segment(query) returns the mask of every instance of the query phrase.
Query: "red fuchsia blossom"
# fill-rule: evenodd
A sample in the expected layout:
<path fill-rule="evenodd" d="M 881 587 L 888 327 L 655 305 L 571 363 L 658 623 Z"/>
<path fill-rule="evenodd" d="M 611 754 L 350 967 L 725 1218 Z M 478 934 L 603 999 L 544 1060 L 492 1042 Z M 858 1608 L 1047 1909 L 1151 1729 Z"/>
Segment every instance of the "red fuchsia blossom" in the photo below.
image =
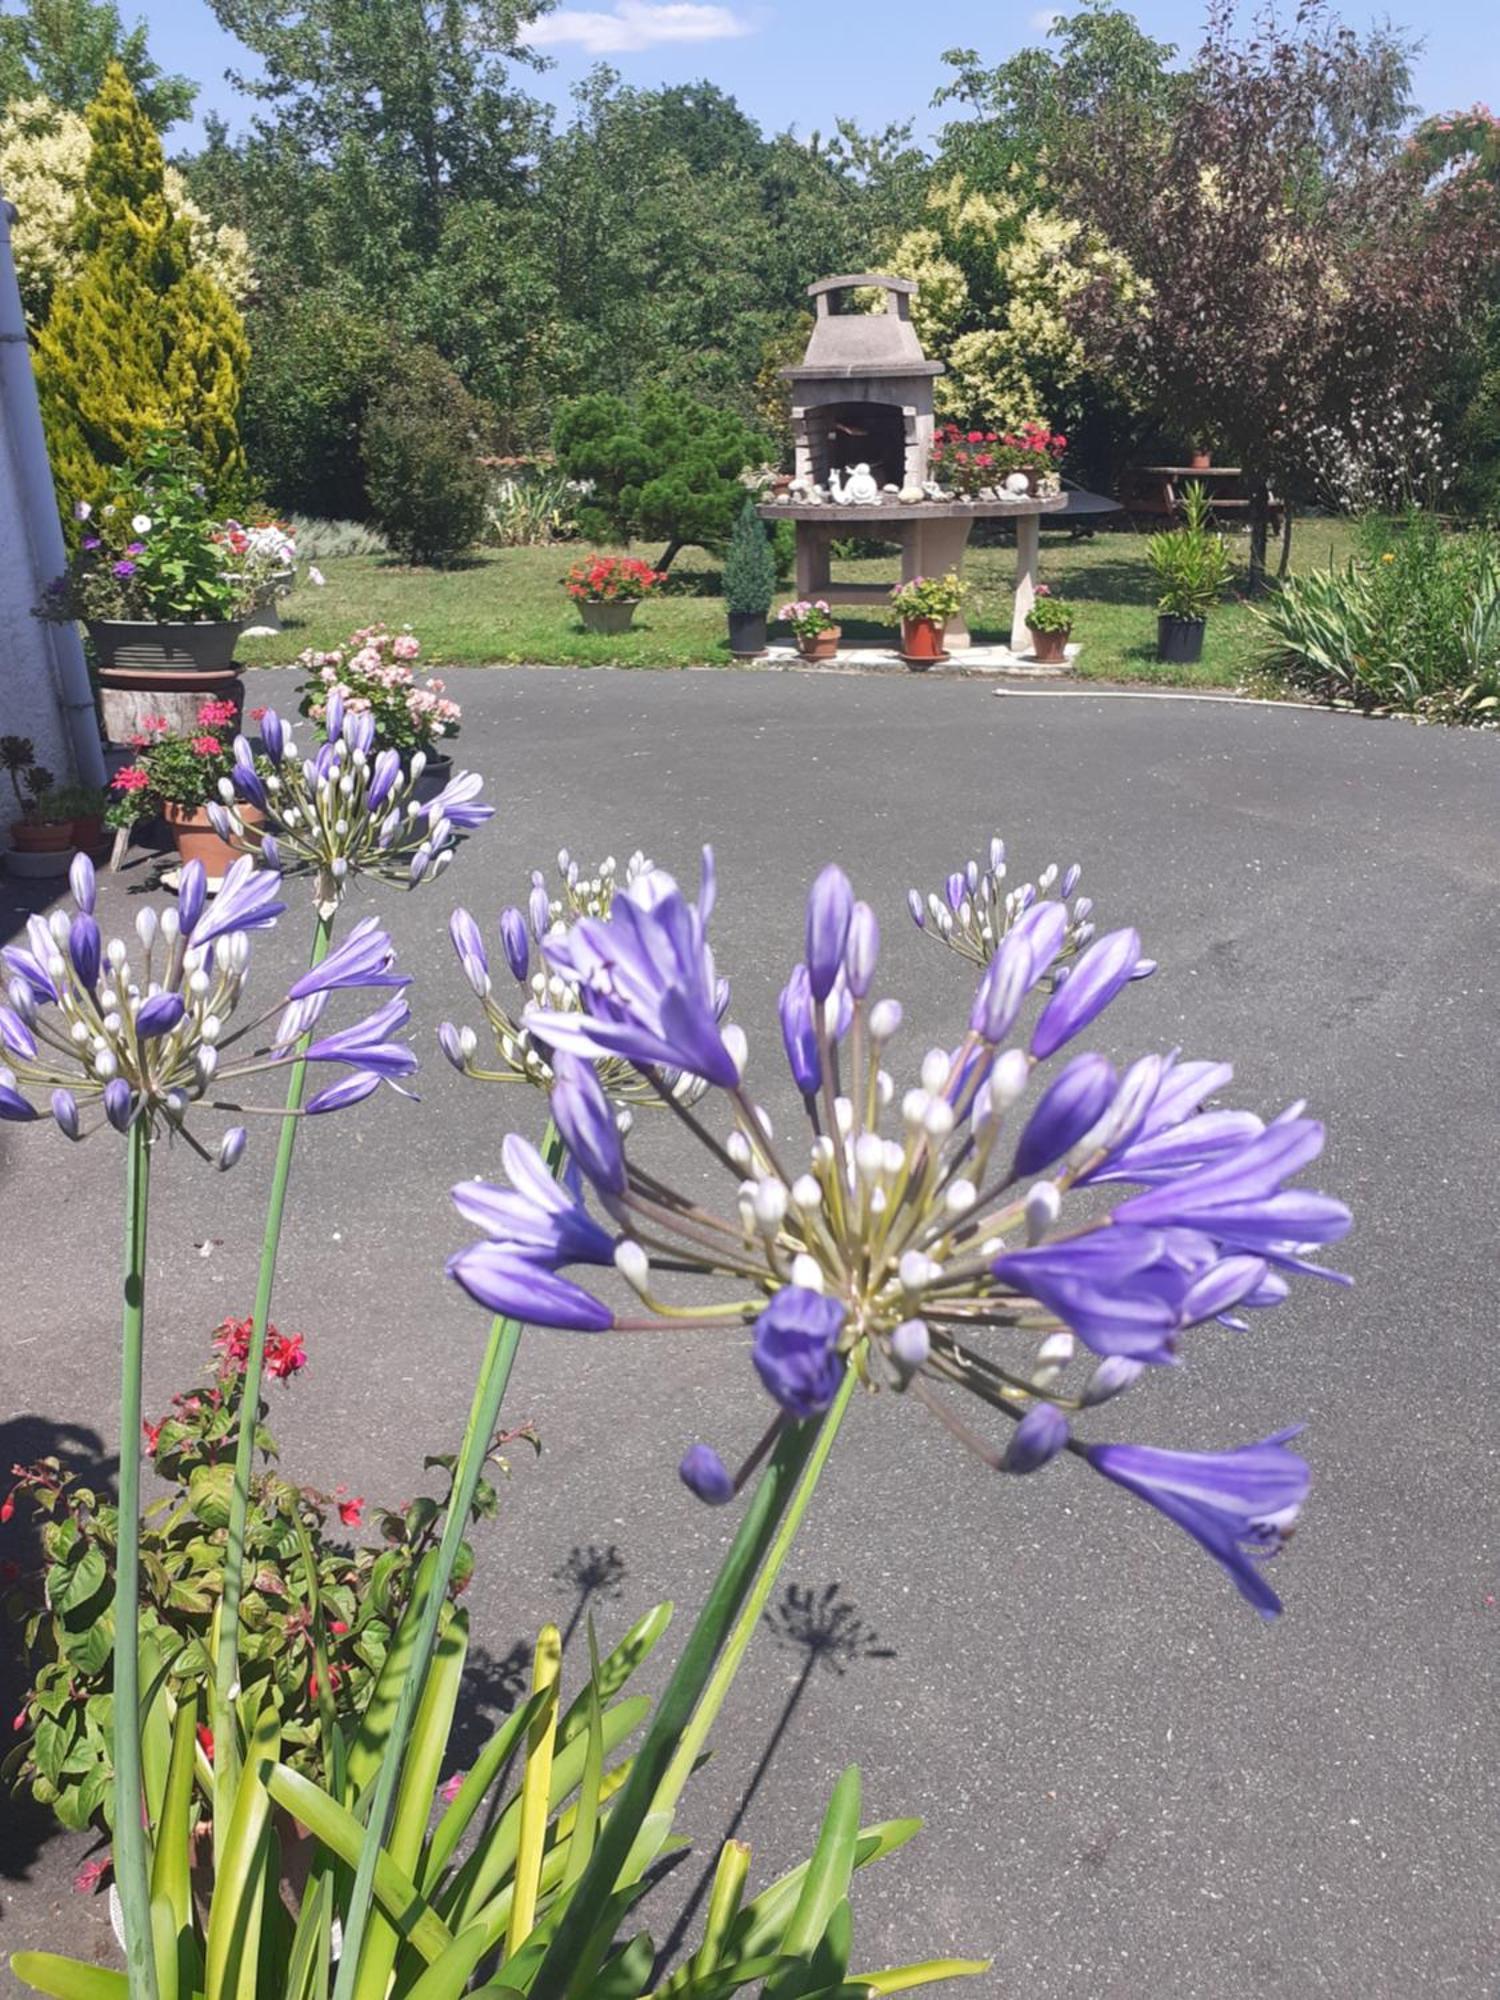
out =
<path fill-rule="evenodd" d="M 440 1802 L 446 1805 L 452 1805 L 456 1800 L 468 1774 L 465 1770 L 457 1770 L 440 1787 L 437 1795 Z"/>
<path fill-rule="evenodd" d="M 273 1324 L 267 1324 L 264 1354 L 265 1371 L 278 1380 L 286 1381 L 308 1365 L 303 1333 L 281 1334 Z M 247 1364 L 253 1331 L 253 1318 L 248 1316 L 240 1320 L 226 1318 L 213 1335 L 213 1345 L 220 1353 L 229 1372 L 242 1375 Z"/>
<path fill-rule="evenodd" d="M 320 1694 L 321 1684 L 315 1668 L 309 1675 L 307 1687 L 309 1701 L 317 1702 Z M 328 1673 L 328 1686 L 330 1694 L 335 1691 L 343 1678 L 343 1670 L 330 1662 Z"/>
<path fill-rule="evenodd" d="M 143 1437 L 148 1451 L 153 1455 L 156 1453 L 161 1432 L 166 1420 L 164 1419 L 153 1424 L 149 1421 L 143 1421 L 142 1428 Z"/>
<path fill-rule="evenodd" d="M 362 1513 L 365 1502 L 364 1496 L 356 1496 L 337 1502 L 337 1510 L 341 1521 L 345 1526 L 353 1528 L 362 1525 Z"/>
<path fill-rule="evenodd" d="M 214 1753 L 215 1741 L 212 1729 L 206 1725 L 200 1724 L 196 1730 L 196 1738 L 199 1745 L 208 1759 L 212 1760 Z"/>
<path fill-rule="evenodd" d="M 342 1636 L 348 1633 L 349 1627 L 345 1620 L 332 1620 L 327 1627 L 331 1635 Z"/>

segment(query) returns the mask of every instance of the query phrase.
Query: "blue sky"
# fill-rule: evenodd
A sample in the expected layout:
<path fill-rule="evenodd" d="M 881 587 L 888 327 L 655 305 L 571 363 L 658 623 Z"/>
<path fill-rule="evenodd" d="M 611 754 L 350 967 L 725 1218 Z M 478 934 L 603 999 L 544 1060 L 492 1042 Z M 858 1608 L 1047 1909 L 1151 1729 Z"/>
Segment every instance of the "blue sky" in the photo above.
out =
<path fill-rule="evenodd" d="M 763 125 L 823 130 L 842 112 L 871 127 L 916 113 L 923 131 L 935 123 L 926 108 L 944 73 L 939 57 L 946 48 L 968 45 L 997 60 L 1043 35 L 1051 12 L 1023 0 L 698 0 L 565 0 L 541 28 L 553 67 L 536 81 L 537 94 L 565 103 L 569 88 L 596 61 L 608 61 L 631 83 L 646 86 L 707 78 L 731 92 Z M 1430 0 L 1422 7 L 1396 0 L 1390 13 L 1419 27 L 1426 44 L 1416 64 L 1417 96 L 1425 109 L 1440 110 L 1500 100 L 1500 57 L 1491 0 Z M 225 80 L 225 70 L 243 62 L 243 52 L 218 27 L 206 0 L 124 0 L 123 16 L 145 15 L 157 60 L 200 81 L 200 109 L 220 110 L 236 126 L 246 121 L 246 103 Z M 1201 0 L 1139 0 L 1133 11 L 1150 33 L 1190 49 L 1197 42 L 1203 11 Z M 1345 18 L 1360 28 L 1388 11 L 1345 5 Z"/>

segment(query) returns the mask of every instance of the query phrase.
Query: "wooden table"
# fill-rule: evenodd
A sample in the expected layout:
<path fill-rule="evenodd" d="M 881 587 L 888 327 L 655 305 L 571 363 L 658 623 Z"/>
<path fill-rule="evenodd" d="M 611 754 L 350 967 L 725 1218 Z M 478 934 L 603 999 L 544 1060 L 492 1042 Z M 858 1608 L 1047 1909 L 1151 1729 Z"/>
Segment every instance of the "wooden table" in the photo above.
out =
<path fill-rule="evenodd" d="M 1010 519 L 1016 525 L 1016 565 L 1010 646 L 1017 652 L 1030 651 L 1031 640 L 1026 618 L 1036 597 L 1039 562 L 1039 527 L 1042 518 L 1120 511 L 1117 503 L 1098 495 L 1072 490 L 1057 496 L 1013 502 L 943 501 L 906 505 L 895 502 L 864 505 L 775 501 L 761 504 L 757 511 L 768 524 L 788 519 L 796 526 L 795 587 L 799 598 L 820 598 L 831 604 L 888 604 L 890 585 L 836 581 L 831 578 L 831 545 L 834 540 L 857 535 L 900 541 L 901 551 L 900 581 L 961 571 L 971 529 L 976 520 Z M 950 651 L 967 649 L 972 640 L 961 612 L 946 622 L 945 645 Z"/>
<path fill-rule="evenodd" d="M 1195 481 L 1203 484 L 1212 509 L 1217 513 L 1248 512 L 1249 500 L 1241 494 L 1214 492 L 1214 487 L 1244 481 L 1243 468 L 1236 466 L 1197 466 L 1149 465 L 1129 469 L 1129 477 L 1158 480 L 1160 490 L 1146 495 L 1132 494 L 1125 504 L 1130 511 L 1174 518 L 1184 510 L 1184 488 Z M 1268 504 L 1273 522 L 1279 512 L 1279 503 L 1272 498 Z"/>

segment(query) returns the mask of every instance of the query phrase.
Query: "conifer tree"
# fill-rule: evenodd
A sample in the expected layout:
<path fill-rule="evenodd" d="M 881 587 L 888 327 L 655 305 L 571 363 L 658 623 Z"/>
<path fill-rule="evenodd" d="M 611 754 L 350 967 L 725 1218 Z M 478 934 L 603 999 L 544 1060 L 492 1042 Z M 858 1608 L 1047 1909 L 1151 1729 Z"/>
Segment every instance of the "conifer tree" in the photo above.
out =
<path fill-rule="evenodd" d="M 211 497 L 226 502 L 243 483 L 245 465 L 235 420 L 250 352 L 241 318 L 223 289 L 194 260 L 188 223 L 171 211 L 164 192 L 164 156 L 158 135 L 140 108 L 121 64 L 112 63 L 88 116 L 92 146 L 78 216 L 83 263 L 75 279 L 58 287 L 36 345 L 35 366 L 60 508 L 66 521 L 76 500 L 95 502 L 108 490 L 112 470 L 133 459 L 147 435 L 165 428 L 180 430 L 200 456 Z"/>

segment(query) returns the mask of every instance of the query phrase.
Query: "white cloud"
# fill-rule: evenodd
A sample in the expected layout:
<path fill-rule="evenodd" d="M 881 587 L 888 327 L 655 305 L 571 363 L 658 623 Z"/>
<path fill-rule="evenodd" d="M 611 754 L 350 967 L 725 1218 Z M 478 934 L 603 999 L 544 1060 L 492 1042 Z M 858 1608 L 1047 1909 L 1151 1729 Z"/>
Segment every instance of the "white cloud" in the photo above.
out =
<path fill-rule="evenodd" d="M 636 51 L 667 43 L 698 43 L 742 37 L 752 32 L 751 24 L 728 6 L 692 0 L 619 0 L 607 11 L 566 6 L 536 21 L 527 38 L 534 47 L 576 46 L 591 56 Z"/>
<path fill-rule="evenodd" d="M 1034 31 L 1044 34 L 1049 33 L 1055 24 L 1063 18 L 1062 11 L 1058 9 L 1044 8 L 1032 13 L 1029 17 L 1029 25 Z"/>

